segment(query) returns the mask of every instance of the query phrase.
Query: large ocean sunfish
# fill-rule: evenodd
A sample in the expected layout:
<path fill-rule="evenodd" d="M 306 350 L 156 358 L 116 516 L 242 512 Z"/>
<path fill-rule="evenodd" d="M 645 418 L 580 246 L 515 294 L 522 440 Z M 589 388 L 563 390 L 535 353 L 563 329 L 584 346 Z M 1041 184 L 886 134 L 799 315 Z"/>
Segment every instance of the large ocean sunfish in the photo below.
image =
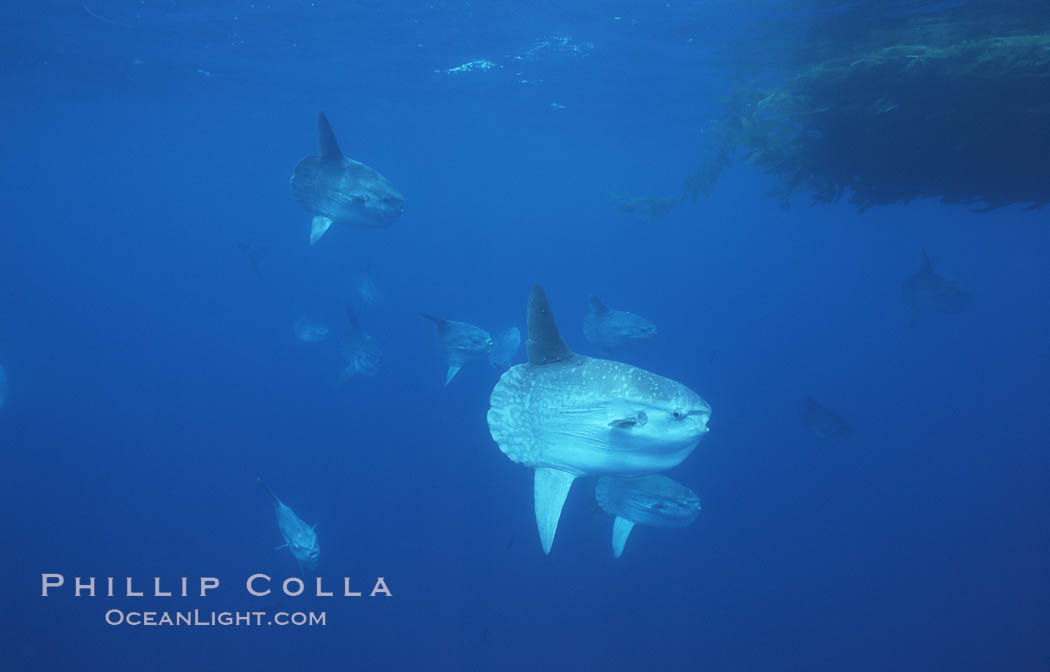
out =
<path fill-rule="evenodd" d="M 707 432 L 711 407 L 693 391 L 678 382 L 623 363 L 587 357 L 571 352 L 562 340 L 543 289 L 535 285 L 529 299 L 527 315 L 527 363 L 514 366 L 504 373 L 491 393 L 487 418 L 491 435 L 503 453 L 513 461 L 534 469 L 534 504 L 540 539 L 545 553 L 549 553 L 565 501 L 573 481 L 582 475 L 638 476 L 664 471 L 682 463 Z"/>
<path fill-rule="evenodd" d="M 318 135 L 320 156 L 305 157 L 295 168 L 291 180 L 292 193 L 301 205 L 313 215 L 310 239 L 311 245 L 320 239 L 333 223 L 360 228 L 388 227 L 404 212 L 404 198 L 400 191 L 386 178 L 368 166 L 345 156 L 339 146 L 327 118 L 321 113 L 318 120 Z"/>
<path fill-rule="evenodd" d="M 259 477 L 256 482 L 272 497 L 274 503 L 276 520 L 284 542 L 278 549 L 288 548 L 299 564 L 302 569 L 312 571 L 316 569 L 319 557 L 319 547 L 315 529 L 317 525 L 309 526 L 296 515 L 292 509 L 283 503 Z"/>
<path fill-rule="evenodd" d="M 693 523 L 700 510 L 699 498 L 692 490 L 663 475 L 654 474 L 635 478 L 602 477 L 598 481 L 595 492 L 596 499 L 600 507 L 614 517 L 612 543 L 614 557 L 620 557 L 631 531 L 636 524 L 661 527 L 683 527 Z"/>

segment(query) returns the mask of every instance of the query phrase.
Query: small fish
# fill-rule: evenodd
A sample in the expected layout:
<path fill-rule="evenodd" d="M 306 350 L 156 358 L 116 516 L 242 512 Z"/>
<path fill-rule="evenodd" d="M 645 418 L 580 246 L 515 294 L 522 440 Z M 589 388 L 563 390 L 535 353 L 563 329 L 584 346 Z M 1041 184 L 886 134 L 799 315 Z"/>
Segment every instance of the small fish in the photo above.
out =
<path fill-rule="evenodd" d="M 819 438 L 826 439 L 845 440 L 849 438 L 852 432 L 851 426 L 837 413 L 831 409 L 822 405 L 810 396 L 807 396 L 800 405 L 799 413 L 802 423 L 810 433 Z"/>
<path fill-rule="evenodd" d="M 612 544 L 614 557 L 620 557 L 631 531 L 636 524 L 661 527 L 683 527 L 693 523 L 701 509 L 699 499 L 695 492 L 665 476 L 655 474 L 631 478 L 602 477 L 598 481 L 595 492 L 596 499 L 600 507 L 614 517 Z"/>
<path fill-rule="evenodd" d="M 311 320 L 304 315 L 297 320 L 293 326 L 293 330 L 297 338 L 304 343 L 318 343 L 324 341 L 327 337 L 329 332 L 328 328 Z"/>
<path fill-rule="evenodd" d="M 317 568 L 319 557 L 319 549 L 316 531 L 316 525 L 310 526 L 300 519 L 289 507 L 279 500 L 261 478 L 257 478 L 258 484 L 270 495 L 274 502 L 276 519 L 282 536 L 285 543 L 276 549 L 288 548 L 299 564 L 301 569 L 312 571 Z"/>
<path fill-rule="evenodd" d="M 404 198 L 399 190 L 386 178 L 365 164 L 353 160 L 343 154 L 326 116 L 322 113 L 318 118 L 318 130 L 319 156 L 306 157 L 295 167 L 291 180 L 292 193 L 302 207 L 313 215 L 310 243 L 314 244 L 325 234 L 333 223 L 362 228 L 389 227 L 404 211 Z"/>
<path fill-rule="evenodd" d="M 589 300 L 591 309 L 584 319 L 583 331 L 588 341 L 608 352 L 623 346 L 643 342 L 653 338 L 658 333 L 655 325 L 647 319 L 631 312 L 608 309 L 597 297 L 591 296 Z"/>
<path fill-rule="evenodd" d="M 383 363 L 383 354 L 370 335 L 363 330 L 351 306 L 347 303 L 346 312 L 349 324 L 349 329 L 344 338 L 343 351 L 346 365 L 340 378 L 339 382 L 344 383 L 355 375 L 360 374 L 371 376 L 377 374 Z"/>
<path fill-rule="evenodd" d="M 508 369 L 521 344 L 521 335 L 520 330 L 516 327 L 509 327 L 496 341 L 489 358 L 491 364 L 495 367 L 502 370 Z"/>
<path fill-rule="evenodd" d="M 447 359 L 448 367 L 445 384 L 446 387 L 463 366 L 472 362 L 486 360 L 495 344 L 488 332 L 481 328 L 467 323 L 442 319 L 431 314 L 420 313 L 421 316 L 433 322 L 436 328 L 438 345 Z"/>
<path fill-rule="evenodd" d="M 905 279 L 902 285 L 902 295 L 909 308 L 910 314 L 910 325 L 913 326 L 921 315 L 951 314 L 963 312 L 969 308 L 973 300 L 973 293 L 957 280 L 938 273 L 933 269 L 927 253 L 923 250 L 920 255 L 919 269 Z"/>

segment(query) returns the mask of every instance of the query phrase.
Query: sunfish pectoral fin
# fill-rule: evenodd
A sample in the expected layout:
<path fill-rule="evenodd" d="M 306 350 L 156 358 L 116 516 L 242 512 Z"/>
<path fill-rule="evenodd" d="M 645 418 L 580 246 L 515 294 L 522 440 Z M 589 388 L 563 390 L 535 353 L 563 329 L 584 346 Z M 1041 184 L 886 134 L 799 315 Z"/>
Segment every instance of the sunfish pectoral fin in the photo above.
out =
<path fill-rule="evenodd" d="M 635 524 L 635 523 L 627 519 L 620 517 L 616 517 L 613 524 L 612 543 L 614 557 L 619 558 L 623 551 L 627 540 Z"/>
<path fill-rule="evenodd" d="M 563 506 L 576 475 L 561 470 L 546 468 L 540 468 L 535 471 L 534 484 L 534 499 L 535 513 L 542 546 L 545 553 L 549 554 L 555 535 Z"/>
<path fill-rule="evenodd" d="M 460 371 L 461 367 L 453 365 L 450 365 L 448 368 L 446 378 L 444 386 L 447 386 L 456 375 Z"/>
<path fill-rule="evenodd" d="M 609 422 L 608 426 L 613 428 L 626 429 L 636 426 L 644 426 L 647 422 L 647 414 L 643 411 L 639 411 L 636 415 L 615 419 Z"/>
<path fill-rule="evenodd" d="M 313 217 L 311 226 L 310 241 L 311 245 L 315 244 L 327 231 L 331 227 L 333 220 L 327 217 L 318 215 L 318 216 Z"/>

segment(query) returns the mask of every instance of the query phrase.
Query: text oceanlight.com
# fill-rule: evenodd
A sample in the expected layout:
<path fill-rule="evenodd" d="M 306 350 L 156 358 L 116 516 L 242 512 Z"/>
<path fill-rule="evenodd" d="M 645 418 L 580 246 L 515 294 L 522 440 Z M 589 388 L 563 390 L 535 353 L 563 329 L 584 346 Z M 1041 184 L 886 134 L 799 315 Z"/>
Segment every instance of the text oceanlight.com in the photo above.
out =
<path fill-rule="evenodd" d="M 218 612 L 195 609 L 186 611 L 126 611 L 118 609 L 111 609 L 105 612 L 105 622 L 112 626 L 226 626 L 243 627 L 266 626 L 301 626 L 313 627 L 326 625 L 326 612 L 292 612 L 238 611 L 234 612 L 226 611 Z"/>

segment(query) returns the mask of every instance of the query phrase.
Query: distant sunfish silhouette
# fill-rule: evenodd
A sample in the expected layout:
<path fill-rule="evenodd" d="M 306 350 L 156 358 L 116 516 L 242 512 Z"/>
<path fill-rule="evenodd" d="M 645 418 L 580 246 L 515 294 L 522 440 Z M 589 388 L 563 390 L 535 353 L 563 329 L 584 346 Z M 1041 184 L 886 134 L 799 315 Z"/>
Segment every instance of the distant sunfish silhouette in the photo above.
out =
<path fill-rule="evenodd" d="M 678 382 L 626 364 L 574 354 L 561 339 L 544 290 L 537 285 L 532 290 L 527 309 L 527 363 L 514 366 L 503 374 L 491 394 L 487 419 L 492 437 L 508 458 L 534 470 L 534 507 L 543 552 L 549 554 L 566 497 L 575 478 L 588 475 L 637 476 L 664 471 L 682 463 L 706 433 L 711 407 L 693 391 Z"/>
<path fill-rule="evenodd" d="M 700 510 L 700 502 L 695 492 L 665 476 L 654 474 L 633 478 L 603 477 L 598 480 L 595 492 L 597 502 L 604 511 L 614 516 L 612 543 L 614 557 L 620 557 L 630 532 L 636 524 L 663 527 L 683 527 L 693 523 Z"/>
<path fill-rule="evenodd" d="M 918 271 L 908 276 L 902 284 L 902 295 L 910 310 L 910 324 L 914 325 L 920 315 L 951 314 L 962 312 L 969 308 L 973 299 L 973 294 L 957 280 L 937 273 L 933 268 L 926 252 L 922 250 Z"/>
<path fill-rule="evenodd" d="M 799 409 L 799 414 L 803 425 L 815 436 L 822 439 L 831 439 L 844 440 L 849 438 L 852 432 L 851 426 L 835 411 L 822 405 L 811 396 L 807 396 L 802 402 Z"/>
<path fill-rule="evenodd" d="M 656 326 L 648 319 L 630 312 L 608 309 L 597 297 L 591 296 L 589 300 L 591 311 L 584 317 L 583 330 L 588 341 L 606 351 L 611 351 L 623 346 L 647 341 L 657 335 Z"/>
<path fill-rule="evenodd" d="M 358 294 L 363 301 L 370 306 L 374 306 L 380 304 L 383 299 L 382 294 L 372 279 L 368 274 L 363 274 L 357 278 L 355 283 Z"/>
<path fill-rule="evenodd" d="M 293 330 L 297 338 L 304 343 L 318 343 L 323 341 L 327 338 L 329 331 L 327 327 L 316 322 L 305 316 L 302 316 L 294 323 Z"/>
<path fill-rule="evenodd" d="M 349 329 L 344 338 L 343 349 L 346 365 L 340 378 L 340 383 L 345 382 L 357 374 L 370 375 L 375 375 L 382 366 L 383 354 L 370 335 L 364 331 L 349 303 L 346 307 L 346 312 L 349 324 Z"/>
<path fill-rule="evenodd" d="M 445 383 L 446 387 L 463 366 L 472 362 L 486 360 L 493 348 L 494 342 L 488 332 L 481 328 L 467 323 L 443 319 L 426 313 L 420 313 L 421 316 L 433 322 L 435 326 L 438 344 L 446 358 L 448 366 Z"/>
<path fill-rule="evenodd" d="M 404 199 L 401 193 L 390 181 L 368 166 L 344 156 L 326 117 L 322 112 L 318 119 L 318 133 L 320 156 L 305 157 L 295 168 L 291 180 L 292 193 L 301 205 L 313 215 L 310 239 L 311 245 L 320 239 L 333 223 L 362 228 L 389 227 L 404 210 Z"/>
<path fill-rule="evenodd" d="M 310 526 L 303 521 L 286 505 L 279 499 L 274 494 L 261 478 L 257 478 L 257 482 L 271 497 L 274 501 L 276 520 L 285 543 L 276 549 L 288 548 L 303 569 L 312 571 L 316 569 L 319 557 L 319 547 L 315 531 L 316 525 Z"/>

